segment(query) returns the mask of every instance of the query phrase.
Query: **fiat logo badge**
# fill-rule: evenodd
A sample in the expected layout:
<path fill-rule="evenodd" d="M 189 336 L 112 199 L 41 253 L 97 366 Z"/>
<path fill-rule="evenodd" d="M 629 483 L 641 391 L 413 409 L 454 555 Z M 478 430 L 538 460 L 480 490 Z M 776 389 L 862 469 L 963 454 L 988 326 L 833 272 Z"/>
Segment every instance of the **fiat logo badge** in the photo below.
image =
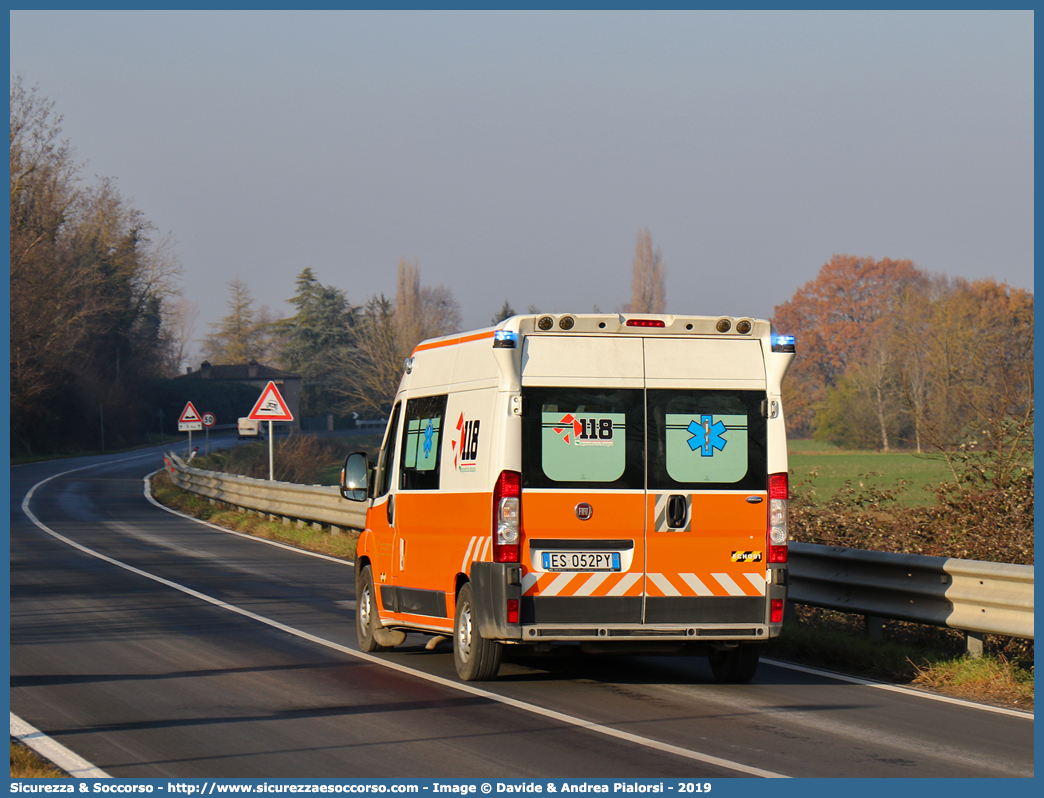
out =
<path fill-rule="evenodd" d="M 583 502 L 576 505 L 575 509 L 575 513 L 578 519 L 583 521 L 589 520 L 593 514 L 593 509 L 591 505 L 585 502 Z"/>

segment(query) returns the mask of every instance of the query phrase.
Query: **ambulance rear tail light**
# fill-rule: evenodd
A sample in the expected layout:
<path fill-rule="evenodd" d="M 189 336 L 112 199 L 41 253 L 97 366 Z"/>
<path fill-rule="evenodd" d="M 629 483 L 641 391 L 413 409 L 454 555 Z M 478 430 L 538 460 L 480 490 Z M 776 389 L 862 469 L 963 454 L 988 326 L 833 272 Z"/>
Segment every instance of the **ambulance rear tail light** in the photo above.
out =
<path fill-rule="evenodd" d="M 649 319 L 629 319 L 625 322 L 627 327 L 659 328 L 665 328 L 665 323 L 663 320 Z"/>
<path fill-rule="evenodd" d="M 493 561 L 500 563 L 520 563 L 521 535 L 521 473 L 510 471 L 502 471 L 494 487 L 493 500 Z"/>
<path fill-rule="evenodd" d="M 770 623 L 783 623 L 784 603 L 782 599 L 772 599 L 770 606 Z"/>
<path fill-rule="evenodd" d="M 767 533 L 769 554 L 768 559 L 769 563 L 786 563 L 788 552 L 788 504 L 789 494 L 787 473 L 769 474 L 768 483 L 769 504 L 768 513 L 768 529 Z"/>

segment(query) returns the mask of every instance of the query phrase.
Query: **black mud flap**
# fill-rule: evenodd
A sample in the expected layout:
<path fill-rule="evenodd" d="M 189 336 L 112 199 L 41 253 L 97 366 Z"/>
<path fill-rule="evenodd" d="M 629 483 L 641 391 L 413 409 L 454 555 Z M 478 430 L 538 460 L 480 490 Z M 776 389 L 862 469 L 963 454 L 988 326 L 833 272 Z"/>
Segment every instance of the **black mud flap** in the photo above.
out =
<path fill-rule="evenodd" d="M 484 638 L 494 640 L 521 640 L 521 626 L 517 623 L 507 623 L 507 603 L 510 598 L 518 602 L 521 597 L 521 569 L 519 564 L 504 563 L 477 562 L 472 564 L 470 573 L 474 602 L 473 610 L 479 634 Z"/>

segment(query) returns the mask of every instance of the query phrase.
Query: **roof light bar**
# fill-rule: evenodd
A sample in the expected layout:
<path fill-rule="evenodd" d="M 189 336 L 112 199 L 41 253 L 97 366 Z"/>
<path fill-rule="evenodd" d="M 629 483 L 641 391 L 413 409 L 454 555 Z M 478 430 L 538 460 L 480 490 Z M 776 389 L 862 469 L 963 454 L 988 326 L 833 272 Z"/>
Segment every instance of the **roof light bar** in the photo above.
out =
<path fill-rule="evenodd" d="M 789 335 L 785 335 L 773 334 L 772 339 L 772 351 L 782 353 L 796 353 L 796 341 L 795 336 Z"/>

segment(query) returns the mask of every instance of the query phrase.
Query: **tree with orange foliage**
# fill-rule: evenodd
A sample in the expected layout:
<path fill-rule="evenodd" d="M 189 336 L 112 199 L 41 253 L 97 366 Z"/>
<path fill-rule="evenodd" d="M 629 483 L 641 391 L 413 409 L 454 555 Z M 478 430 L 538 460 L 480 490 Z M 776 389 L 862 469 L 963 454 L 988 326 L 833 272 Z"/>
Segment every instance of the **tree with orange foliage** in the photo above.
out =
<path fill-rule="evenodd" d="M 959 278 L 937 278 L 933 283 L 929 303 L 905 308 L 898 325 L 904 345 L 898 363 L 901 386 L 918 434 L 927 450 L 940 453 L 949 465 L 956 484 L 963 487 L 970 474 L 977 469 L 984 480 L 999 488 L 1024 475 L 1033 458 L 1034 300 L 1031 292 L 989 279 L 970 281 Z"/>
<path fill-rule="evenodd" d="M 808 436 L 816 430 L 816 409 L 844 375 L 853 380 L 874 410 L 881 448 L 889 448 L 896 393 L 887 386 L 894 373 L 894 354 L 899 343 L 895 335 L 895 311 L 903 295 L 922 290 L 928 279 L 908 260 L 876 259 L 835 254 L 820 270 L 818 276 L 799 289 L 789 301 L 774 308 L 773 321 L 776 329 L 798 337 L 801 354 L 788 374 L 788 429 L 797 437 Z"/>

